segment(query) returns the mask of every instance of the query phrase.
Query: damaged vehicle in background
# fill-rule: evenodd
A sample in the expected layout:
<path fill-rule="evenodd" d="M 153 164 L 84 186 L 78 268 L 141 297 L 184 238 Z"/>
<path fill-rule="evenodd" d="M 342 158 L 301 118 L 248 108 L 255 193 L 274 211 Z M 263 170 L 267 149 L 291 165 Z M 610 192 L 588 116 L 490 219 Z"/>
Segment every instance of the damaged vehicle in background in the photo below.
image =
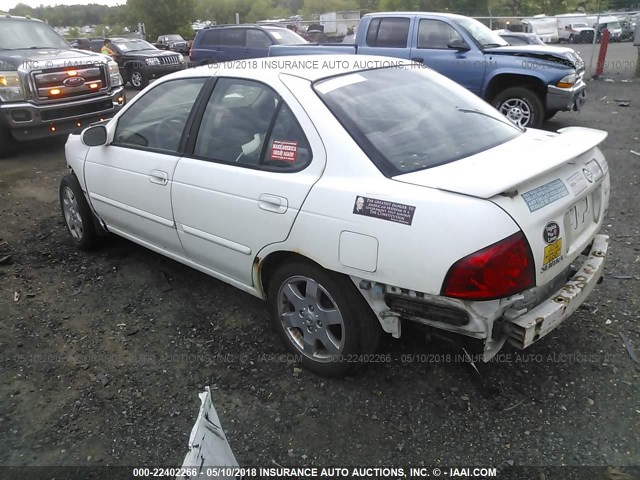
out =
<path fill-rule="evenodd" d="M 273 69 L 265 62 L 255 69 L 192 69 L 160 79 L 108 123 L 69 137 L 65 152 L 70 173 L 60 183 L 60 201 L 65 223 L 77 247 L 91 249 L 102 233 L 114 233 L 199 270 L 267 301 L 273 324 L 286 346 L 301 357 L 304 366 L 322 375 L 343 375 L 374 358 L 382 332 L 400 338 L 403 322 L 413 322 L 472 341 L 487 361 L 507 342 L 525 349 L 560 325 L 583 303 L 603 274 L 609 237 L 598 234 L 608 207 L 610 183 L 607 163 L 598 146 L 608 135 L 603 131 L 573 127 L 554 133 L 517 127 L 472 93 L 430 69 L 416 69 L 406 60 L 398 67 L 377 68 L 380 62 L 399 61 L 386 56 L 283 57 Z"/>

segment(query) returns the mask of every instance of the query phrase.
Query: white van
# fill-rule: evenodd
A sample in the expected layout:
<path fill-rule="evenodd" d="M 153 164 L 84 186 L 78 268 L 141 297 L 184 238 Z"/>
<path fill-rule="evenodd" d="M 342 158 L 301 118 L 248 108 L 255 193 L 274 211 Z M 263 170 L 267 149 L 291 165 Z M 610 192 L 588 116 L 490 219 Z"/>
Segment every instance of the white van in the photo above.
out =
<path fill-rule="evenodd" d="M 558 42 L 559 38 L 558 27 L 558 23 L 556 17 L 548 17 L 544 15 L 540 15 L 523 19 L 522 22 L 524 26 L 524 32 L 537 34 L 540 39 L 546 43 L 553 43 Z"/>
<path fill-rule="evenodd" d="M 601 38 L 604 29 L 608 29 L 610 34 L 610 41 L 619 41 L 621 36 L 622 32 L 621 26 L 619 20 L 616 16 L 608 15 L 606 16 L 600 16 L 599 21 L 597 20 L 593 25 L 598 39 Z"/>

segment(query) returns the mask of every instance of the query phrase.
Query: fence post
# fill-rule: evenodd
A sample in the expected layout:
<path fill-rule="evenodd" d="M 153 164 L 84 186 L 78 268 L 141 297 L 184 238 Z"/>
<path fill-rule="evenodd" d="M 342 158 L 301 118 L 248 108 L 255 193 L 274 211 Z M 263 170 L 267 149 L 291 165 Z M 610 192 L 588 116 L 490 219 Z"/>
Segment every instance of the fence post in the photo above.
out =
<path fill-rule="evenodd" d="M 598 77 L 602 75 L 604 69 L 604 65 L 609 41 L 610 37 L 610 33 L 608 29 L 604 29 L 602 33 L 601 41 L 598 59 L 596 69 L 595 76 Z"/>

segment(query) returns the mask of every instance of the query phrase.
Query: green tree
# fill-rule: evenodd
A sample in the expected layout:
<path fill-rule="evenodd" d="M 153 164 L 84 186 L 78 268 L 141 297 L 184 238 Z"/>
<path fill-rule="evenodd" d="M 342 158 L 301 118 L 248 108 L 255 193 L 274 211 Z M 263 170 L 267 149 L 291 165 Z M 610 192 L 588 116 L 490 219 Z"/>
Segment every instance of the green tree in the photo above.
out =
<path fill-rule="evenodd" d="M 127 0 L 127 8 L 129 9 L 131 17 L 137 22 L 144 22 L 148 39 L 154 40 L 160 35 L 169 33 L 184 32 L 188 29 L 195 12 L 194 5 L 194 0 Z"/>

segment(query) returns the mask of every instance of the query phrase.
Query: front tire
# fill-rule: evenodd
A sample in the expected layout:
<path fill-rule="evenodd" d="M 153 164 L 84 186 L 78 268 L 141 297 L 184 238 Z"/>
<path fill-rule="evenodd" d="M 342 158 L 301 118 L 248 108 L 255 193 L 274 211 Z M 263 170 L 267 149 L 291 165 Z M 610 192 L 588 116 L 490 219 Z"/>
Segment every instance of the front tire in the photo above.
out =
<path fill-rule="evenodd" d="M 69 174 L 62 178 L 59 189 L 59 197 L 64 221 L 73 241 L 80 250 L 89 250 L 95 247 L 98 243 L 99 238 L 94 223 L 94 216 L 85 197 L 78 180 L 74 174 Z"/>
<path fill-rule="evenodd" d="M 539 128 L 542 124 L 544 119 L 544 107 L 538 95 L 530 89 L 522 87 L 512 87 L 506 89 L 495 96 L 491 104 L 516 125 L 523 127 Z"/>
<path fill-rule="evenodd" d="M 304 261 L 294 261 L 283 265 L 271 276 L 268 292 L 268 304 L 274 326 L 283 341 L 294 354 L 301 357 L 303 366 L 323 376 L 333 377 L 345 375 L 366 362 L 366 355 L 374 353 L 377 348 L 381 334 L 381 326 L 369 306 L 349 278 L 326 270 L 314 264 Z"/>
<path fill-rule="evenodd" d="M 0 159 L 6 157 L 13 152 L 15 142 L 9 130 L 0 128 Z"/>
<path fill-rule="evenodd" d="M 149 78 L 145 75 L 143 71 L 137 68 L 133 68 L 130 72 L 129 77 L 129 81 L 134 89 L 139 90 L 143 90 L 149 83 Z"/>

